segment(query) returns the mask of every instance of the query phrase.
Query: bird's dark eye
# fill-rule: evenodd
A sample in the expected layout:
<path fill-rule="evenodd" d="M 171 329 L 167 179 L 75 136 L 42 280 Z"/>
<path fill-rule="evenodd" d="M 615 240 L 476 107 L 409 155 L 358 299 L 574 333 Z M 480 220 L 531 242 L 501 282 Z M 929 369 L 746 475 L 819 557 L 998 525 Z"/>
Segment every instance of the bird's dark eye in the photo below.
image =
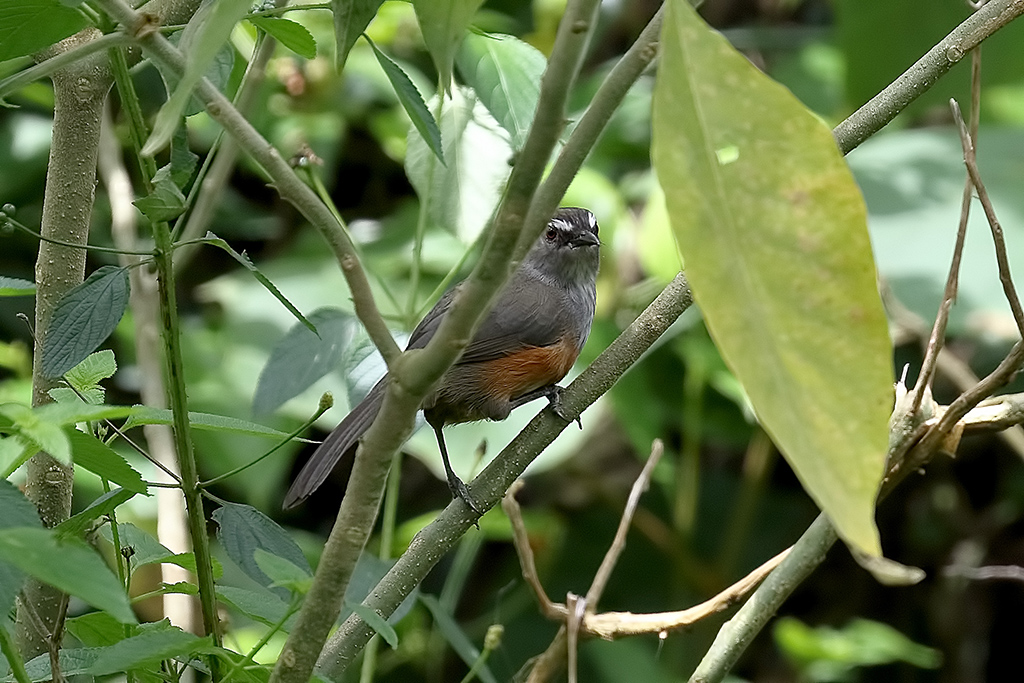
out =
<path fill-rule="evenodd" d="M 553 242 L 557 236 L 558 232 L 556 228 L 552 227 L 548 227 L 545 233 L 545 237 L 548 242 Z"/>

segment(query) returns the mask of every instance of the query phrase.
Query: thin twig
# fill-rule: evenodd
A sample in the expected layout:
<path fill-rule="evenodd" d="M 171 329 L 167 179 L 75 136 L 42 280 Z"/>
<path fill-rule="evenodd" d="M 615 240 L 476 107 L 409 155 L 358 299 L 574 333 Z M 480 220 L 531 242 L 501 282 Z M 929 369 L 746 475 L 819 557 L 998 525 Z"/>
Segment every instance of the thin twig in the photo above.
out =
<path fill-rule="evenodd" d="M 529 670 L 529 675 L 525 683 L 544 683 L 549 680 L 563 669 L 566 660 L 567 634 L 564 624 L 558 631 L 544 653 L 528 662 L 524 665 L 523 670 Z M 519 675 L 512 680 L 521 680 Z"/>
<path fill-rule="evenodd" d="M 760 566 L 738 581 L 708 600 L 685 610 L 670 612 L 643 614 L 637 614 L 626 612 L 611 612 L 589 615 L 584 619 L 583 625 L 586 633 L 606 639 L 639 634 L 661 633 L 686 628 L 708 617 L 727 609 L 739 601 L 758 585 L 788 556 L 793 548 L 787 548 Z"/>
<path fill-rule="evenodd" d="M 511 524 L 513 536 L 513 543 L 519 559 L 523 577 L 531 588 L 537 600 L 542 614 L 547 618 L 554 620 L 564 618 L 565 612 L 564 606 L 558 606 L 550 600 L 538 576 L 534 557 L 520 507 L 514 497 L 523 486 L 522 480 L 517 480 L 510 488 L 502 499 L 501 505 Z"/>
<path fill-rule="evenodd" d="M 603 560 L 596 573 L 586 597 L 587 613 L 594 613 L 616 563 L 625 546 L 627 534 L 631 525 L 633 516 L 639 503 L 640 497 L 648 488 L 651 476 L 664 451 L 664 443 L 659 439 L 655 439 L 652 444 L 651 451 L 647 461 L 632 487 L 614 538 Z"/>
<path fill-rule="evenodd" d="M 567 613 L 566 624 L 566 646 L 568 677 L 568 683 L 577 683 L 578 665 L 578 647 L 581 624 L 588 610 L 588 603 L 586 598 L 568 592 L 566 602 Z"/>
<path fill-rule="evenodd" d="M 975 188 L 990 227 L 994 244 L 1000 281 L 1020 334 L 1024 339 L 1024 313 L 1012 279 L 1003 230 L 997 218 L 977 165 L 975 148 L 963 119 L 958 105 L 955 100 L 949 100 L 960 135 L 964 159 L 971 181 Z"/>
<path fill-rule="evenodd" d="M 965 180 L 961 204 L 961 211 L 953 255 L 946 283 L 942 302 L 936 317 L 926 348 L 924 360 L 914 390 L 910 411 L 912 415 L 917 413 L 926 390 L 930 390 L 934 376 L 935 367 L 939 354 L 943 347 L 950 310 L 957 297 L 959 274 L 971 205 L 973 185 L 969 176 Z M 971 141 L 976 143 L 978 120 L 980 116 L 980 83 L 981 45 L 972 50 L 971 93 Z"/>
<path fill-rule="evenodd" d="M 997 398 L 990 406 L 985 405 L 993 399 L 986 399 L 961 419 L 966 431 L 997 431 L 999 436 L 1020 458 L 1024 459 L 1024 430 L 1019 423 L 1024 422 L 1024 413 L 1015 412 L 1024 408 L 1015 404 L 1013 397 L 1005 395 Z M 883 293 L 886 309 L 897 333 L 923 341 L 928 331 L 923 319 L 910 310 L 887 289 Z M 940 347 L 936 357 L 936 370 L 949 380 L 962 393 L 981 381 L 968 364 L 945 347 Z"/>

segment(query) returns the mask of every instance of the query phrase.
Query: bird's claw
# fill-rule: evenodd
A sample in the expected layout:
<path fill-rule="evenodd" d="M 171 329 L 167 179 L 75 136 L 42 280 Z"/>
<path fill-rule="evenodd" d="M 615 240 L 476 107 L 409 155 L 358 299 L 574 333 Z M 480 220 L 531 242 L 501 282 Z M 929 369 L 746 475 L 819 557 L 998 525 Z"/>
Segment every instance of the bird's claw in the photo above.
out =
<path fill-rule="evenodd" d="M 482 516 L 485 512 L 472 497 L 466 484 L 453 473 L 448 479 L 448 485 L 453 498 L 461 499 L 471 510 L 479 516 Z"/>
<path fill-rule="evenodd" d="M 553 412 L 560 418 L 568 422 L 575 422 L 582 431 L 582 423 L 579 414 L 574 417 L 567 415 L 562 407 L 561 402 L 562 394 L 564 390 L 562 387 L 555 385 L 548 396 L 549 404 Z"/>

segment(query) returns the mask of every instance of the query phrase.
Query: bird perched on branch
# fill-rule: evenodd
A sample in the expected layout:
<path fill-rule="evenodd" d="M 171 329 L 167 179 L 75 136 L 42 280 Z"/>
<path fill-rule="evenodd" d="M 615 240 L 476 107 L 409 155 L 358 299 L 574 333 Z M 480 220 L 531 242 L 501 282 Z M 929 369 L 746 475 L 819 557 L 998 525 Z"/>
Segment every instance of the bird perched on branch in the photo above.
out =
<path fill-rule="evenodd" d="M 545 396 L 556 406 L 560 390 L 557 383 L 569 372 L 589 334 L 595 311 L 600 242 L 596 217 L 587 209 L 562 207 L 555 214 L 515 272 L 511 275 L 461 356 L 445 373 L 434 390 L 427 395 L 420 406 L 438 441 L 450 491 L 480 515 L 482 511 L 451 467 L 442 431 L 443 426 L 486 419 L 503 421 L 515 407 Z M 356 450 L 358 442 L 379 413 L 388 379 L 386 374 L 328 436 L 307 461 L 285 496 L 284 508 L 292 508 L 305 500 L 323 483 L 341 458 Z M 435 334 L 460 289 L 458 285 L 444 295 L 413 331 L 407 349 L 424 348 Z"/>

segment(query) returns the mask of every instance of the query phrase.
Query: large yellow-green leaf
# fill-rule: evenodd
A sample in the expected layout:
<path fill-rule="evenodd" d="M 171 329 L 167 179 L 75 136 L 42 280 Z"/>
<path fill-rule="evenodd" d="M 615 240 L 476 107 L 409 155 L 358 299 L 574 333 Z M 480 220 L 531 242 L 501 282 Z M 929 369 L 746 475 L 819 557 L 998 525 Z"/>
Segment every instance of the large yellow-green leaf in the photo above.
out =
<path fill-rule="evenodd" d="M 890 341 L 877 289 L 863 200 L 828 128 L 782 87 L 759 72 L 720 35 L 709 29 L 684 0 L 670 0 L 662 37 L 662 52 L 654 98 L 654 161 L 692 288 L 720 351 L 746 389 L 760 419 L 809 492 L 849 544 L 875 556 L 881 551 L 872 515 L 886 447 L 893 384 Z"/>

